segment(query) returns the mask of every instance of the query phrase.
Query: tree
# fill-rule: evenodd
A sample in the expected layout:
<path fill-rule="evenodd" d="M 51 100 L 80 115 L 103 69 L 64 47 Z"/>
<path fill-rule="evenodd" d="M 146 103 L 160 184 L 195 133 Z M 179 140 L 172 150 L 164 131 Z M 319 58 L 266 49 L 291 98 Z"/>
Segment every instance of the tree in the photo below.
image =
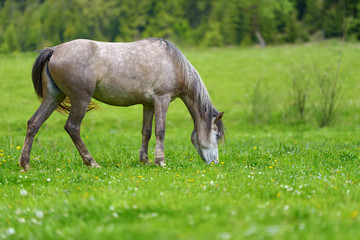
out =
<path fill-rule="evenodd" d="M 295 14 L 291 14 L 289 17 L 288 22 L 286 26 L 286 36 L 285 38 L 286 42 L 293 43 L 298 39 L 298 30 L 296 18 Z"/>
<path fill-rule="evenodd" d="M 0 0 L 0 46 L 2 51 L 26 51 L 53 45 L 78 38 L 87 38 L 104 41 L 132 41 L 151 36 L 168 38 L 180 44 L 187 45 L 195 45 L 216 46 L 260 43 L 263 48 L 266 44 L 288 42 L 296 42 L 300 39 L 305 40 L 309 39 L 309 35 L 314 35 L 318 32 L 324 32 L 326 37 L 335 37 L 342 36 L 344 32 L 347 38 L 360 40 L 360 0 L 198 0 L 194 1 L 186 0 L 68 0 L 61 1 L 55 0 Z"/>
<path fill-rule="evenodd" d="M 274 21 L 275 15 L 275 11 L 279 11 L 287 15 L 292 9 L 292 3 L 287 0 L 258 0 L 256 1 L 244 1 L 243 6 L 246 10 L 252 23 L 252 28 L 255 35 L 261 47 L 265 47 L 266 41 L 261 33 L 264 30 L 261 28 L 265 26 L 265 22 Z"/>
<path fill-rule="evenodd" d="M 238 44 L 246 37 L 248 29 L 249 24 L 239 0 L 229 0 L 224 3 L 223 9 L 223 15 L 220 20 L 221 24 L 220 29 L 224 40 L 224 44 L 229 45 L 234 45 Z"/>
<path fill-rule="evenodd" d="M 321 1 L 317 0 L 307 0 L 306 3 L 306 12 L 304 17 L 304 21 L 307 28 L 310 34 L 312 34 L 321 29 L 322 25 L 321 11 L 322 7 L 321 5 Z"/>
<path fill-rule="evenodd" d="M 13 25 L 10 25 L 7 29 L 5 33 L 5 38 L 3 43 L 0 49 L 3 52 L 12 52 L 20 50 L 20 46 L 19 45 L 17 36 Z"/>
<path fill-rule="evenodd" d="M 146 20 L 146 25 L 142 33 L 142 37 L 149 37 L 153 36 L 165 38 L 181 38 L 180 34 L 187 31 L 188 26 L 187 22 L 181 21 L 184 17 L 183 15 L 185 14 L 181 5 L 183 3 L 178 0 L 155 0 L 152 4 L 148 11 L 148 16 Z"/>
<path fill-rule="evenodd" d="M 346 34 L 348 37 L 360 40 L 360 0 L 351 0 L 346 1 L 346 17 L 345 28 Z"/>

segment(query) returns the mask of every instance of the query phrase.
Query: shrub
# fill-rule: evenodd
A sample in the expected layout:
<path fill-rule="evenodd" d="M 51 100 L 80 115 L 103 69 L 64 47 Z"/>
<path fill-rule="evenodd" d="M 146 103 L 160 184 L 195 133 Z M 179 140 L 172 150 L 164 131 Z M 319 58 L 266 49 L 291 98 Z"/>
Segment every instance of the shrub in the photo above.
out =
<path fill-rule="evenodd" d="M 320 71 L 316 71 L 316 78 L 318 85 L 318 101 L 315 106 L 315 111 L 316 117 L 319 127 L 323 128 L 324 127 L 329 125 L 333 123 L 336 118 L 336 113 L 339 100 L 340 92 L 340 87 L 338 79 L 338 73 L 339 67 L 334 74 L 330 70 Z"/>

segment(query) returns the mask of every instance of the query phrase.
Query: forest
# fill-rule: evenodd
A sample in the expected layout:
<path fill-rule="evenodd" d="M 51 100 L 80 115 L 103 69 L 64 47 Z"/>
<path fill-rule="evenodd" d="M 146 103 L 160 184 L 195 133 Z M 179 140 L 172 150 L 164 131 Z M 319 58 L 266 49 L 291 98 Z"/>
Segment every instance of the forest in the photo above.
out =
<path fill-rule="evenodd" d="M 173 40 L 178 45 L 211 47 L 233 45 L 246 45 L 259 44 L 263 47 L 269 44 L 298 43 L 312 41 L 319 41 L 330 38 L 341 38 L 352 42 L 360 40 L 360 0 L 195 0 L 60 0 L 0 0 L 0 52 L 30 51 L 47 46 L 54 45 L 77 38 L 85 38 L 103 41 L 132 41 L 152 36 Z"/>

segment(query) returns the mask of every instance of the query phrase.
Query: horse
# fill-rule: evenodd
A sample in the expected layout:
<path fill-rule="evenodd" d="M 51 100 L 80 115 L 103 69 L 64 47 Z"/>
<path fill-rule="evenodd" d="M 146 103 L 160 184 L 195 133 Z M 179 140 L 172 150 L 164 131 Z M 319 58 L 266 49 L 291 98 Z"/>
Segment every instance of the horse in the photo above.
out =
<path fill-rule="evenodd" d="M 181 99 L 186 106 L 193 120 L 194 126 L 190 140 L 205 163 L 209 164 L 213 162 L 218 163 L 218 142 L 224 139 L 225 128 L 222 119 L 224 112 L 218 112 L 211 103 L 208 92 L 198 72 L 177 47 L 168 40 L 157 38 L 148 38 L 139 41 L 123 43 L 102 42 L 83 39 L 74 40 L 41 50 L 32 68 L 32 78 L 34 89 L 41 102 L 40 106 L 27 123 L 27 130 L 23 147 L 19 161 L 19 165 L 26 171 L 30 169 L 30 154 L 34 138 L 41 126 L 55 110 L 69 115 L 64 128 L 72 140 L 82 158 L 84 164 L 90 167 L 100 167 L 86 147 L 80 136 L 80 127 L 85 114 L 98 106 L 92 102 L 93 98 L 106 104 L 125 107 L 139 104 L 143 105 L 142 141 L 139 153 L 139 161 L 146 164 L 150 164 L 148 157 L 148 144 L 151 137 L 153 120 L 155 114 L 155 128 L 156 142 L 154 163 L 162 167 L 166 165 L 164 151 L 165 127 L 166 115 L 170 102 L 177 98 Z"/>

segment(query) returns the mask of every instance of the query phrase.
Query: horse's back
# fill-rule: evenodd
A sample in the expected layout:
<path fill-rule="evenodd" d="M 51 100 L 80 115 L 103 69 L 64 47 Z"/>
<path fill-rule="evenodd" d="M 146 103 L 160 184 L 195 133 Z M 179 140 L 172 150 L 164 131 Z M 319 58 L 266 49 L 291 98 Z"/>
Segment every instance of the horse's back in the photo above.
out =
<path fill-rule="evenodd" d="M 65 43 L 57 46 L 49 63 L 50 72 L 53 77 L 55 82 L 66 95 L 79 94 L 75 92 L 83 91 L 88 92 L 95 98 L 106 103 L 114 105 L 126 106 L 141 103 L 152 103 L 154 95 L 162 95 L 167 94 L 178 95 L 181 87 L 173 60 L 167 52 L 166 45 L 160 41 L 148 40 L 126 43 L 110 43 L 87 40 L 80 39 Z"/>

